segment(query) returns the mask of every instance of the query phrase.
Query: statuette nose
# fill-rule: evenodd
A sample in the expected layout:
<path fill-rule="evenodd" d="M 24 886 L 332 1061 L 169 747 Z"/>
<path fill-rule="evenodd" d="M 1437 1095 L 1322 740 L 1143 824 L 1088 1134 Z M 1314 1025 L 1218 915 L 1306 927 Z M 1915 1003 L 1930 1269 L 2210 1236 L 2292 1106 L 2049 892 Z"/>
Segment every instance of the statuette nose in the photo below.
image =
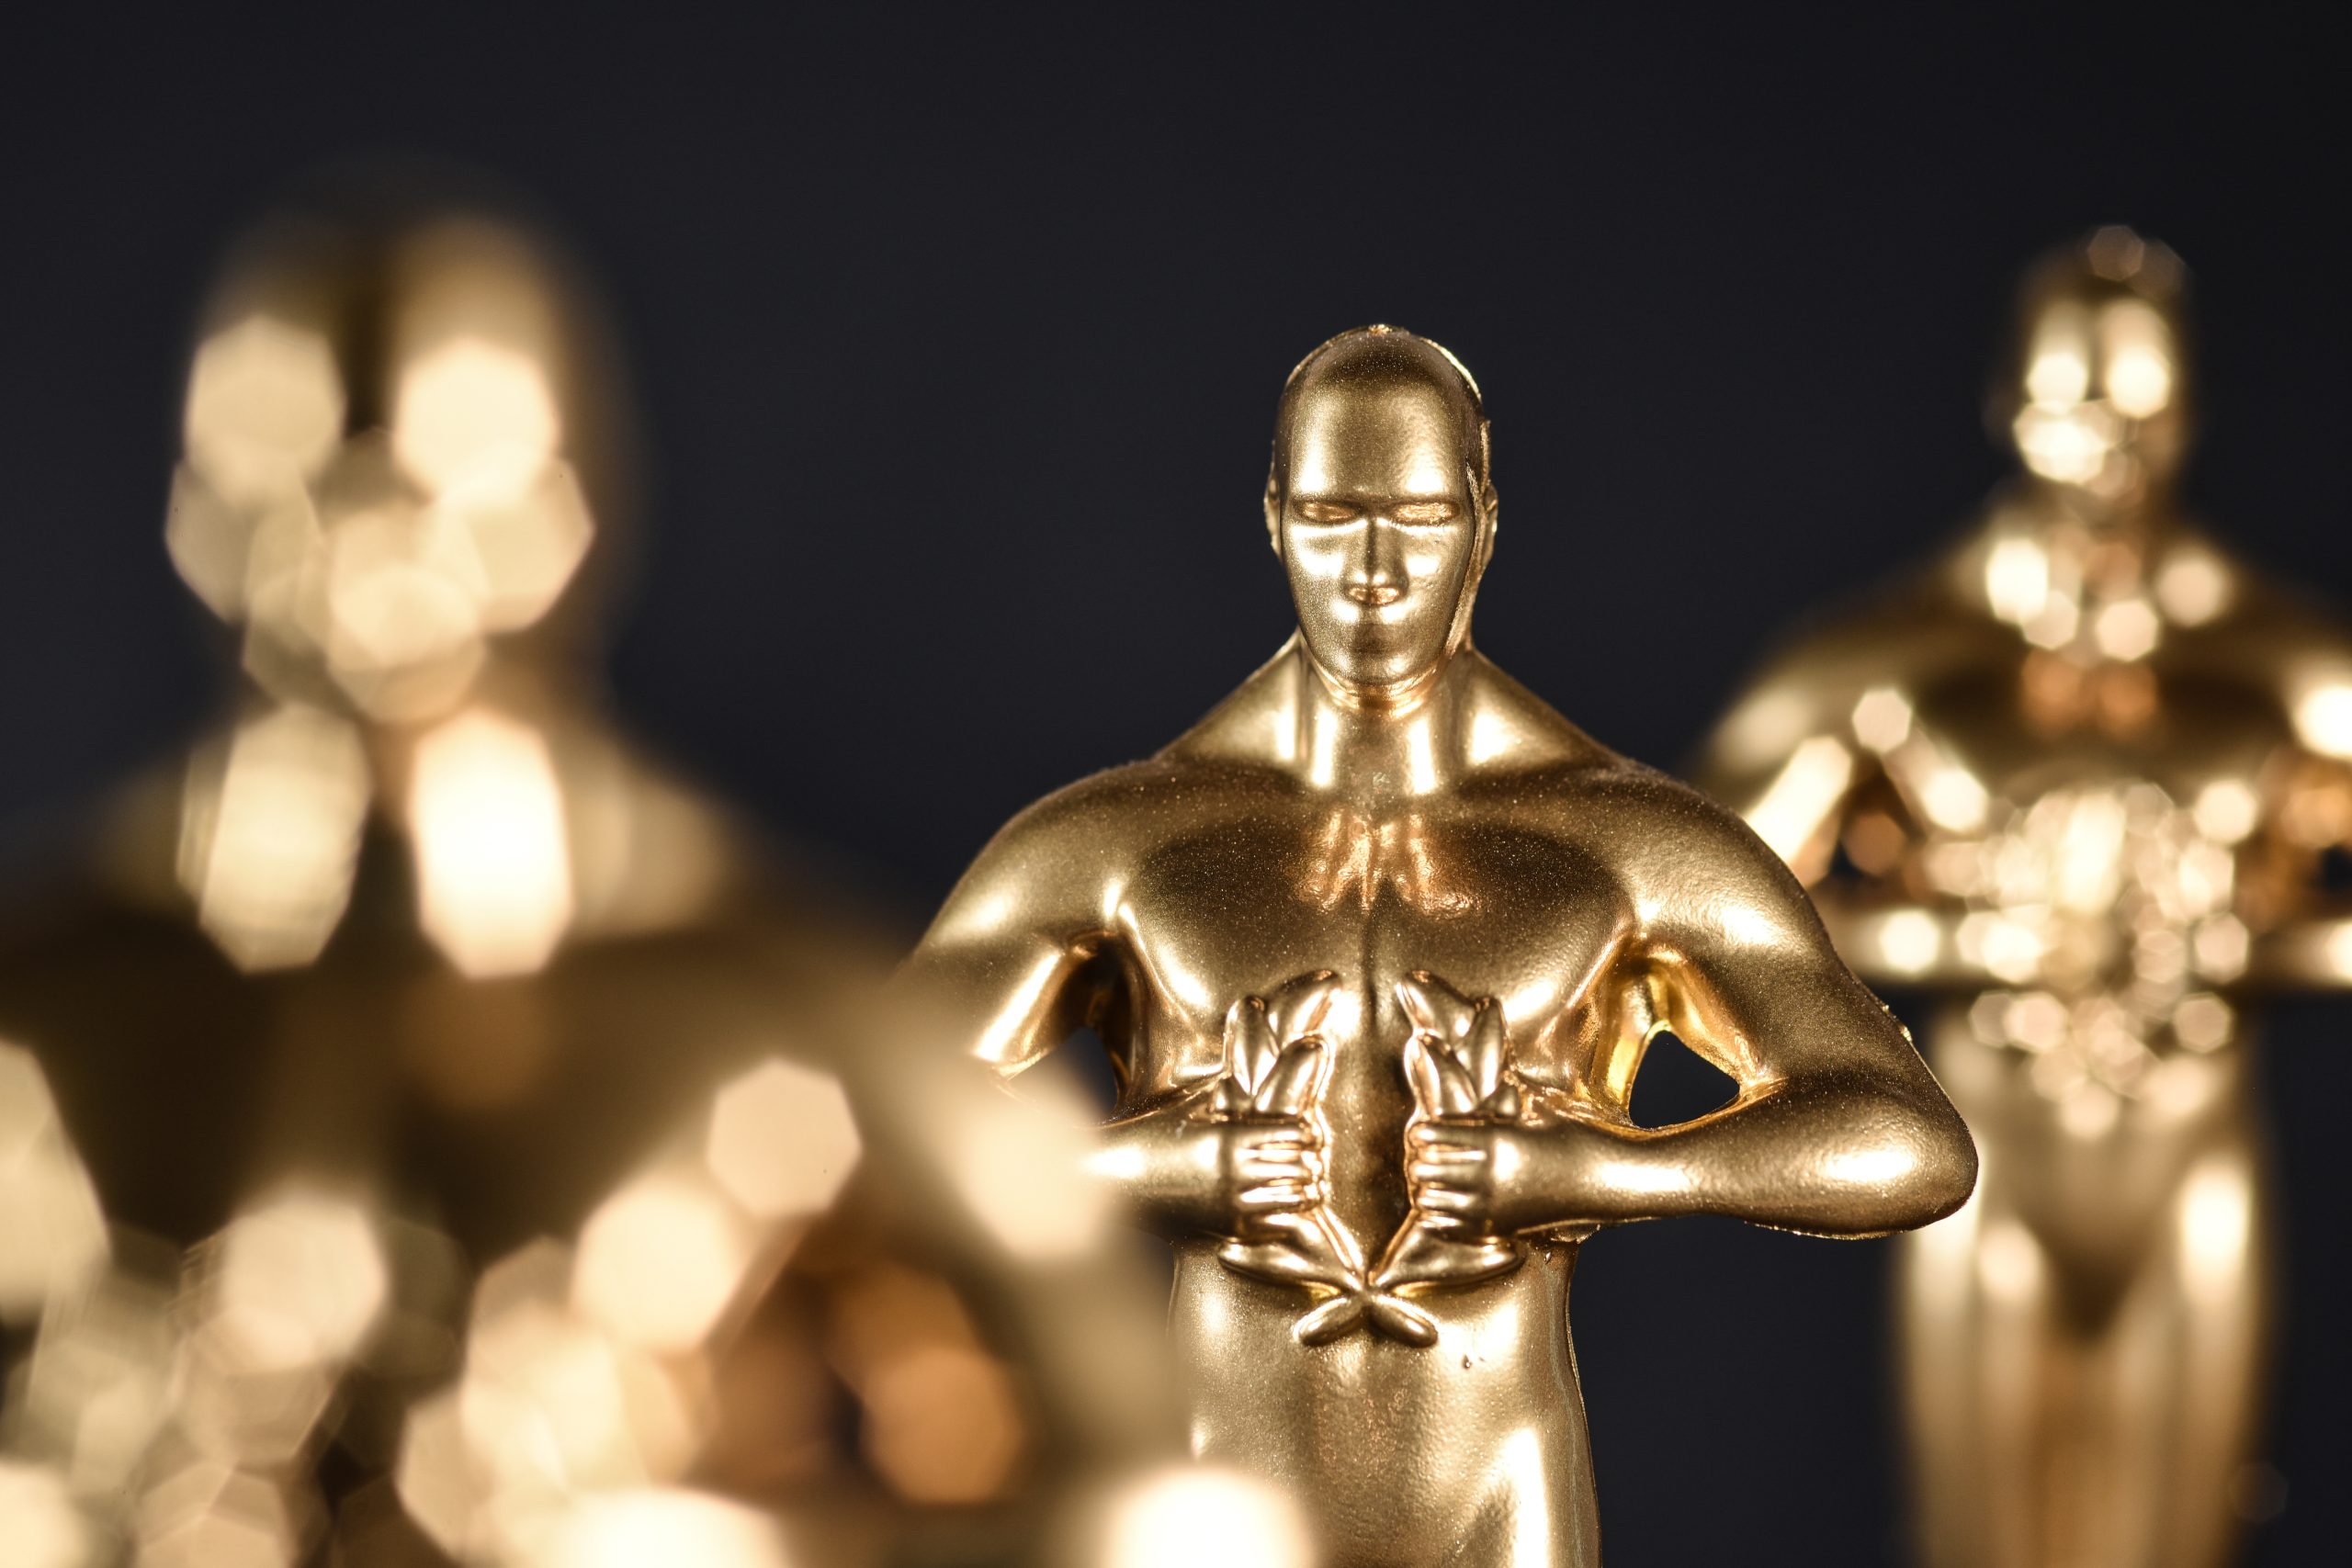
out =
<path fill-rule="evenodd" d="M 1363 525 L 1363 537 L 1347 573 L 1345 591 L 1351 602 L 1372 607 L 1388 606 L 1403 597 L 1408 581 L 1396 531 L 1384 515 L 1369 516 Z"/>

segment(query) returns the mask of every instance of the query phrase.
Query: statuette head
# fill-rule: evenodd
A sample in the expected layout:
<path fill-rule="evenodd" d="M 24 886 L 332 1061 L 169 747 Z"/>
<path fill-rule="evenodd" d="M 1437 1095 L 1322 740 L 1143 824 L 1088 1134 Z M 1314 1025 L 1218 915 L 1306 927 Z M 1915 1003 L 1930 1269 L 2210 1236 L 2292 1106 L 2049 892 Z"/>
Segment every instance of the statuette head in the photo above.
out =
<path fill-rule="evenodd" d="M 491 659 L 548 644 L 594 536 L 614 512 L 613 442 L 594 314 L 561 263 L 539 239 L 504 216 L 477 209 L 375 200 L 371 187 L 269 220 L 234 249 L 207 306 L 184 404 L 185 458 L 175 481 L 167 541 L 183 577 L 212 611 L 242 632 L 246 670 L 275 695 L 384 723 L 429 721 L 461 703 Z"/>
<path fill-rule="evenodd" d="M 1370 707 L 1394 706 L 1427 689 L 1467 637 L 1472 602 L 1492 545 L 1497 503 L 1489 475 L 1487 426 L 1476 382 L 1446 349 L 1405 331 L 1375 325 L 1344 333 L 1319 346 L 1293 371 L 1281 400 L 1265 506 L 1268 525 L 1288 577 L 1306 652 L 1335 692 Z"/>
<path fill-rule="evenodd" d="M 2029 272 L 2021 291 L 2014 344 L 1995 379 L 1991 418 L 2033 476 L 2096 506 L 2129 505 L 2169 487 L 2180 465 L 2188 434 L 2184 307 L 2187 271 L 2172 250 L 2121 226 L 2109 226 L 2045 257 Z"/>

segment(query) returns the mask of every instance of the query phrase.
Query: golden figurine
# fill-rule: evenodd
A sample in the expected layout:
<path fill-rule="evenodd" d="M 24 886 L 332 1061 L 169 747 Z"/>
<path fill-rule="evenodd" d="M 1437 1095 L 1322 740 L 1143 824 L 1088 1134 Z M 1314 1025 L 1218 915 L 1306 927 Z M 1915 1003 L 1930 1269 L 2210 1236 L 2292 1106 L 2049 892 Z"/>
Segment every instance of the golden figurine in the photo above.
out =
<path fill-rule="evenodd" d="M 1197 1455 L 1292 1487 L 1332 1564 L 1593 1563 L 1599 1551 L 1590 1463 L 1566 1312 L 1577 1245 L 1602 1224 L 1707 1212 L 1804 1232 L 1865 1235 L 1923 1224 L 1958 1207 L 1973 1179 L 1968 1135 L 1890 1014 L 1846 971 L 1787 870 L 1727 812 L 1590 741 L 1470 646 L 1471 607 L 1496 536 L 1487 423 L 1476 386 L 1447 351 L 1408 332 L 1375 326 L 1332 338 L 1293 371 L 1281 400 L 1263 515 L 1297 607 L 1297 634 L 1232 696 L 1159 755 L 1066 788 L 1007 826 L 968 871 L 907 967 L 906 986 L 955 1010 L 969 1048 L 1007 1076 L 1023 1072 L 1087 1024 L 1105 1041 L 1122 1088 L 1095 1166 L 1177 1252 L 1171 1327 Z M 1737 1099 L 1713 1115 L 1657 1131 L 1634 1125 L 1627 1102 L 1646 1044 L 1668 1030 L 1738 1081 Z"/>
<path fill-rule="evenodd" d="M 2174 491 L 2190 425 L 2181 264 L 2164 245 L 2111 227 L 2046 260 L 2027 278 L 2012 356 L 1996 379 L 1990 415 L 2025 468 L 1946 558 L 1876 603 L 1796 642 L 1738 701 L 1712 741 L 1707 780 L 1813 887 L 1843 953 L 1868 978 L 1938 997 L 1928 1055 L 1980 1142 L 1984 1179 L 1962 1213 L 1907 1240 L 1900 1258 L 1902 1368 L 1924 1560 L 1941 1568 L 2203 1568 L 2230 1559 L 2261 1405 L 2273 1229 L 2243 1010 L 2263 987 L 2352 982 L 2352 936 L 2319 896 L 2321 855 L 2352 835 L 2352 637 L 2250 573 L 2178 513 Z"/>
<path fill-rule="evenodd" d="M 1037 1491 L 1056 1443 L 1140 1464 L 1159 1456 L 1146 1368 L 1098 1388 L 1057 1362 L 1105 1350 L 1048 1312 L 1122 1298 L 1083 1256 L 1081 1213 L 1031 1266 L 1025 1232 L 955 1251 L 884 1225 L 898 1190 L 1018 1174 L 1051 1137 L 988 1122 L 1001 1096 L 892 1069 L 892 1114 L 872 1116 L 861 1083 L 881 948 L 839 899 L 786 888 L 724 812 L 643 759 L 608 720 L 587 660 L 596 550 L 625 511 L 611 367 L 581 289 L 542 242 L 502 215 L 344 191 L 256 231 L 223 273 L 195 352 L 166 540 L 182 577 L 236 635 L 245 678 L 231 721 L 107 812 L 90 857 L 17 900 L 0 932 L 0 1324 L 17 1359 L 0 1435 L 0 1538 L 59 1565 L 136 1558 L 141 1564 L 692 1562 L 703 1568 L 779 1568 L 778 1516 L 852 1565 L 911 1529 L 953 1532 Z M 930 1156 L 945 1123 L 979 1148 Z M 1050 1266 L 1057 1294 L 1043 1306 L 1027 1272 Z"/>

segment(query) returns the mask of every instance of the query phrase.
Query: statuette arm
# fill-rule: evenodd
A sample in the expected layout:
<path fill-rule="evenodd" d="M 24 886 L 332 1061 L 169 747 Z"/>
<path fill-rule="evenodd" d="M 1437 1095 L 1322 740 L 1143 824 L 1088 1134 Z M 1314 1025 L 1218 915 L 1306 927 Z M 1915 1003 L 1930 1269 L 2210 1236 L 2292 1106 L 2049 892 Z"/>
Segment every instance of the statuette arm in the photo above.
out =
<path fill-rule="evenodd" d="M 2240 852 L 2240 877 L 2249 905 L 2275 911 L 2267 920 L 2256 919 L 2242 982 L 2250 989 L 2275 991 L 2331 990 L 2352 985 L 2352 894 L 2331 873 L 2352 850 L 2352 765 L 2337 756 L 2317 754 L 2307 737 L 2305 751 L 2279 774 L 2267 800 L 2240 784 L 2242 798 L 2259 802 L 2266 818 L 2261 830 Z M 2343 708 L 2352 712 L 2352 669 L 2341 685 Z M 2218 796 L 2228 784 L 2209 787 L 2203 799 Z"/>
<path fill-rule="evenodd" d="M 897 976 L 895 987 L 947 1048 L 977 1057 L 1004 1076 L 1019 1074 L 1097 1021 L 1119 979 L 1114 961 L 1117 942 L 1105 910 L 1116 872 L 1110 841 L 1084 807 L 1082 784 L 1035 805 L 1000 831 L 966 873 Z"/>
<path fill-rule="evenodd" d="M 1300 1116 L 1228 1112 L 1219 1105 L 1224 1080 L 1219 1079 L 1170 1095 L 1145 1111 L 1106 1124 L 1091 1168 L 1124 1192 L 1131 1213 L 1148 1229 L 1169 1235 L 1238 1235 L 1273 1221 L 1275 1216 L 1299 1213 L 1321 1201 L 1325 1170 L 1322 1138 L 1311 1123 Z"/>
<path fill-rule="evenodd" d="M 1840 963 L 1819 920 L 1783 865 L 1751 834 L 1710 812 L 1660 854 L 1641 935 L 1622 960 L 1634 1039 L 1668 1032 L 1734 1078 L 1739 1093 L 1727 1107 L 1682 1125 L 1655 1130 L 1563 1122 L 1553 1153 L 1528 1160 L 1529 1180 L 1545 1175 L 1603 1219 L 1677 1213 L 1721 1213 L 1765 1225 L 1829 1235 L 1871 1235 L 1924 1224 L 1959 1207 L 1974 1185 L 1975 1154 L 1967 1131 L 1896 1020 Z M 1678 894 L 1673 867 L 1702 854 L 1716 876 L 1702 895 Z"/>

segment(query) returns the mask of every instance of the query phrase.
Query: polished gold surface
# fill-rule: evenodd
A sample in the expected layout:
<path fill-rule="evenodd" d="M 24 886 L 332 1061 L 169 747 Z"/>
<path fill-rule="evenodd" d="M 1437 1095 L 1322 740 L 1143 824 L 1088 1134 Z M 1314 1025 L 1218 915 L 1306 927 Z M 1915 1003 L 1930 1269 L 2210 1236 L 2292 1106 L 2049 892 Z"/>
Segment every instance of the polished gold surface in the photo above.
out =
<path fill-rule="evenodd" d="M 958 1019 L 958 1041 L 1007 1076 L 1031 1073 L 1082 1025 L 1101 1033 L 1122 1087 L 1093 1164 L 1177 1253 L 1171 1324 L 1199 1457 L 1290 1491 L 1312 1518 L 1300 1548 L 1332 1564 L 1592 1563 L 1599 1545 L 1580 1394 L 1566 1335 L 1567 1288 L 1580 1241 L 1601 1224 L 1707 1212 L 1806 1232 L 1861 1235 L 1924 1224 L 1962 1203 L 1974 1170 L 1967 1135 L 1894 1021 L 1838 962 L 1798 886 L 1755 836 L 1694 794 L 1596 745 L 1483 659 L 1469 644 L 1470 609 L 1496 537 L 1486 422 L 1475 385 L 1445 351 L 1406 332 L 1372 327 L 1327 343 L 1295 370 L 1282 399 L 1264 516 L 1297 606 L 1298 634 L 1204 721 L 1155 758 L 1078 783 L 1017 818 L 968 871 L 903 975 L 905 987 Z M 1716 1113 L 1662 1130 L 1634 1126 L 1627 1104 L 1645 1046 L 1668 1030 L 1737 1080 L 1738 1097 Z M 1170 1562 L 1266 1552 L 1248 1508 L 1166 1514 Z"/>
<path fill-rule="evenodd" d="M 2046 261 L 2028 278 L 2013 358 L 1996 383 L 1992 412 L 2025 469 L 1945 559 L 1876 604 L 1796 643 L 1739 700 L 1713 741 L 1707 779 L 1812 886 L 1843 953 L 1866 977 L 1939 998 L 1928 1054 L 1980 1144 L 1984 1179 L 1962 1213 L 1905 1241 L 1901 1279 L 1904 1378 L 1925 1561 L 1947 1568 L 2205 1568 L 2229 1559 L 2240 1516 L 2257 1517 L 2270 1477 L 2254 1461 L 2271 1286 L 2271 1209 L 2247 1063 L 2248 1010 L 2268 987 L 2352 983 L 2341 901 L 2320 892 L 2322 854 L 2352 838 L 2352 637 L 2249 572 L 2177 512 L 2174 489 L 2188 425 L 2180 263 L 2162 245 L 2113 227 Z"/>
<path fill-rule="evenodd" d="M 1130 1485 L 1182 1453 L 1174 1404 L 1118 1325 L 1136 1315 L 1082 1199 L 1083 1132 L 1003 1100 L 984 1074 L 897 1061 L 869 1004 L 882 951 L 853 907 L 776 876 L 735 824 L 616 732 L 585 660 L 592 546 L 625 512 L 596 322 L 544 245 L 504 219 L 356 199 L 266 226 L 227 268 L 196 351 L 166 541 L 184 578 L 236 637 L 244 677 L 227 722 L 106 813 L 88 858 L 15 897 L 0 931 L 0 1325 L 14 1370 L 0 1442 L 0 1559 L 57 1568 L 693 1563 L 704 1568 L 1016 1560 L 1059 1483 Z M 927 1228 L 920 1216 L 979 1213 L 1007 1190 L 1053 1193 L 1006 1224 Z"/>

